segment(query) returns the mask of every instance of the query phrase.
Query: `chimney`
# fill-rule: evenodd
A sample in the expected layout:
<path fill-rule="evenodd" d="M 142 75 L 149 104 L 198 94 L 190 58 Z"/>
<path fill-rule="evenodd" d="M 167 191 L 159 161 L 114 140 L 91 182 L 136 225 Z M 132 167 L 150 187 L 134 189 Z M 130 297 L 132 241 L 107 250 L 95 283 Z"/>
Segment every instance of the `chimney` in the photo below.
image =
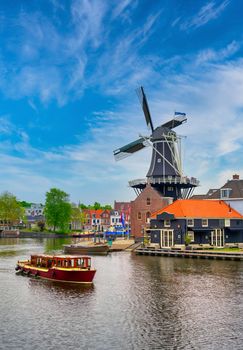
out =
<path fill-rule="evenodd" d="M 234 174 L 232 177 L 233 180 L 239 180 L 239 175 L 238 174 Z"/>

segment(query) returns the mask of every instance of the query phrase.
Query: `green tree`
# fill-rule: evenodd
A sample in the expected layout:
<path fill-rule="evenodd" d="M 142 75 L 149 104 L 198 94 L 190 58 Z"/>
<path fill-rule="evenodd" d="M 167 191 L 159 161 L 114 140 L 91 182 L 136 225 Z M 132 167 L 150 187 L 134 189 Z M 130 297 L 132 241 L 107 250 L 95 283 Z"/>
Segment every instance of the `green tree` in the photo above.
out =
<path fill-rule="evenodd" d="M 71 218 L 71 219 L 73 223 L 78 223 L 76 224 L 80 223 L 82 225 L 86 224 L 85 223 L 85 215 L 80 208 L 81 207 L 72 207 Z"/>
<path fill-rule="evenodd" d="M 82 210 L 85 209 L 89 208 L 86 206 L 88 205 L 86 205 L 82 203 L 80 203 L 79 206 Z"/>
<path fill-rule="evenodd" d="M 14 195 L 8 192 L 3 192 L 0 196 L 0 220 L 2 220 L 11 224 L 12 224 L 16 221 L 22 220 L 24 217 L 24 210 L 19 203 Z"/>
<path fill-rule="evenodd" d="M 18 201 L 18 203 L 19 203 L 21 207 L 26 208 L 31 207 L 31 205 L 32 203 L 24 201 Z"/>
<path fill-rule="evenodd" d="M 103 206 L 102 205 L 102 209 L 107 210 L 112 210 L 112 206 L 107 204 Z"/>
<path fill-rule="evenodd" d="M 96 210 L 101 209 L 101 204 L 99 202 L 95 202 L 93 206 L 93 209 Z"/>
<path fill-rule="evenodd" d="M 71 219 L 71 209 L 72 211 L 71 205 L 69 202 L 69 195 L 61 190 L 56 188 L 52 188 L 49 192 L 46 193 L 46 197 L 44 213 L 46 219 L 46 223 L 50 226 L 53 226 L 54 233 L 58 227 L 62 231 L 67 230 Z"/>

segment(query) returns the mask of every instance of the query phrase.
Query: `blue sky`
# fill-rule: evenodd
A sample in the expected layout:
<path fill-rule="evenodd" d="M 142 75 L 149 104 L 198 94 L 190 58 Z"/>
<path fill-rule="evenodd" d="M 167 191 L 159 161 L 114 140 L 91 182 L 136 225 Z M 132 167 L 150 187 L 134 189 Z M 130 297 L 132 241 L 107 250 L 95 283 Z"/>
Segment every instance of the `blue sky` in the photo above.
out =
<path fill-rule="evenodd" d="M 205 192 L 208 188 L 222 185 L 234 172 L 243 176 L 243 37 L 242 24 L 243 2 L 228 0 L 221 1 L 167 0 L 161 1 L 139 0 L 122 0 L 118 1 L 86 0 L 60 1 L 56 0 L 4 1 L 0 5 L 0 107 L 0 160 L 1 164 L 0 181 L 0 191 L 8 191 L 16 195 L 18 199 L 36 202 L 45 202 L 45 192 L 52 187 L 60 188 L 70 194 L 71 201 L 111 203 L 115 200 L 131 200 L 135 198 L 134 191 L 127 186 L 130 179 L 144 178 L 149 167 L 151 152 L 149 148 L 119 162 L 114 161 L 113 150 L 134 140 L 141 134 L 148 134 L 143 114 L 135 91 L 138 86 L 144 86 L 155 127 L 172 118 L 175 110 L 187 112 L 188 122 L 177 129 L 178 133 L 187 137 L 183 139 L 184 174 L 199 178 L 201 185 L 197 193 Z"/>

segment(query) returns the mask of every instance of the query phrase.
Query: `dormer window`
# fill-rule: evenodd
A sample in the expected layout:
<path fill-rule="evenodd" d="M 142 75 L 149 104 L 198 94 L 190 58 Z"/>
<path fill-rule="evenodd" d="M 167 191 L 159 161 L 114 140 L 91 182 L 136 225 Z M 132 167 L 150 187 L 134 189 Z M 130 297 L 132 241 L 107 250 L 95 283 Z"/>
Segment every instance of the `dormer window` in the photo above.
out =
<path fill-rule="evenodd" d="M 170 220 L 164 220 L 164 227 L 170 227 L 171 225 L 171 224 Z"/>
<path fill-rule="evenodd" d="M 225 199 L 229 198 L 230 194 L 231 188 L 224 188 L 220 189 L 220 197 L 221 199 Z"/>

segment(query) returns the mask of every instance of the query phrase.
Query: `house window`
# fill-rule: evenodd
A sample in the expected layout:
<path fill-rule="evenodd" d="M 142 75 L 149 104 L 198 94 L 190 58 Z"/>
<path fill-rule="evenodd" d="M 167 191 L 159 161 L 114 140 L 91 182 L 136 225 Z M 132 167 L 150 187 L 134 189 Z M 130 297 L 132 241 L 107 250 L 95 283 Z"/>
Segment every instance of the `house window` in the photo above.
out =
<path fill-rule="evenodd" d="M 141 220 L 142 218 L 141 212 L 138 212 L 137 216 L 138 220 Z"/>
<path fill-rule="evenodd" d="M 187 226 L 192 227 L 194 226 L 194 219 L 187 219 Z"/>
<path fill-rule="evenodd" d="M 223 188 L 221 189 L 220 190 L 220 197 L 221 199 L 225 199 L 229 198 L 230 193 L 231 189 L 229 188 Z"/>
<path fill-rule="evenodd" d="M 172 192 L 173 191 L 173 187 L 171 186 L 169 186 L 168 189 L 168 191 Z"/>
<path fill-rule="evenodd" d="M 208 219 L 202 219 L 202 227 L 208 227 Z"/>
<path fill-rule="evenodd" d="M 170 227 L 171 225 L 170 220 L 164 220 L 164 227 Z"/>
<path fill-rule="evenodd" d="M 151 204 L 151 200 L 148 196 L 147 201 L 147 205 L 150 205 Z"/>
<path fill-rule="evenodd" d="M 225 219 L 225 224 L 224 222 L 225 226 L 226 227 L 230 227 L 230 219 Z"/>
<path fill-rule="evenodd" d="M 161 163 L 161 158 L 158 158 L 157 161 L 159 163 Z"/>
<path fill-rule="evenodd" d="M 149 223 L 150 223 L 150 216 L 151 216 L 150 212 L 147 212 L 146 215 L 146 222 Z"/>

